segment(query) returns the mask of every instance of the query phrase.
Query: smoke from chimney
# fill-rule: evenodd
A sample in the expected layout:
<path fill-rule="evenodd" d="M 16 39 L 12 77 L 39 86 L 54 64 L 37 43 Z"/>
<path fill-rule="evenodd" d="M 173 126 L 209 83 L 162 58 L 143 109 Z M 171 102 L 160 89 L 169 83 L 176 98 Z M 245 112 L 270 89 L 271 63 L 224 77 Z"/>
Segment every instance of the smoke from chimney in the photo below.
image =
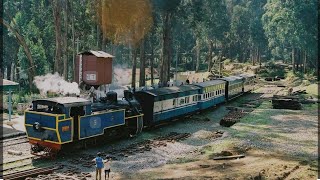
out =
<path fill-rule="evenodd" d="M 37 76 L 35 77 L 33 82 L 40 91 L 41 95 L 45 95 L 49 92 L 53 92 L 59 94 L 65 95 L 70 94 L 80 95 L 80 88 L 79 90 L 78 85 L 76 82 L 72 82 L 72 83 L 65 81 L 57 72 L 54 74 L 49 73 L 43 76 Z"/>

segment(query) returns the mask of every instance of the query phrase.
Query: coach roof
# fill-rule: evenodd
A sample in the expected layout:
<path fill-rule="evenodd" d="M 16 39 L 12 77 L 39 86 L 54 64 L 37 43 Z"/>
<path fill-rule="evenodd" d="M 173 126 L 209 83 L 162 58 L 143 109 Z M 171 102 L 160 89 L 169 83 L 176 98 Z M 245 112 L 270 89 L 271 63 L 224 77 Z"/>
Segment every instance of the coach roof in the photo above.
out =
<path fill-rule="evenodd" d="M 138 91 L 141 93 L 145 93 L 149 94 L 153 96 L 158 96 L 170 94 L 177 93 L 181 93 L 189 91 L 197 90 L 201 89 L 200 88 L 194 85 L 183 85 L 181 86 L 176 86 L 166 87 L 150 90 L 142 91 Z"/>
<path fill-rule="evenodd" d="M 194 85 L 202 87 L 206 87 L 214 85 L 221 84 L 225 83 L 225 81 L 221 80 L 209 80 L 211 81 L 207 81 L 194 84 Z"/>

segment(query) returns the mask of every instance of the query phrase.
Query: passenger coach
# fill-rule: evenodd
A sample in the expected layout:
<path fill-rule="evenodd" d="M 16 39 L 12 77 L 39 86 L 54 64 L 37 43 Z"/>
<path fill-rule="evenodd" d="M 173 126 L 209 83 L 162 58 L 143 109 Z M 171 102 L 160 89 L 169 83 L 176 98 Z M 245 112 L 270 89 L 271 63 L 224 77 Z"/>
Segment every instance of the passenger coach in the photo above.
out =
<path fill-rule="evenodd" d="M 206 109 L 221 103 L 225 101 L 225 86 L 226 82 L 222 80 L 213 80 L 194 84 L 199 87 L 200 87 L 200 95 L 198 99 L 199 100 L 198 104 L 200 109 Z"/>
<path fill-rule="evenodd" d="M 156 124 L 161 122 L 167 120 L 193 112 L 199 110 L 198 104 L 197 103 L 200 98 L 199 93 L 200 87 L 193 85 L 184 85 L 182 86 L 177 86 L 167 87 L 156 89 L 144 91 L 139 91 L 135 93 L 136 99 L 140 102 L 144 116 L 144 125 L 148 126 Z"/>
<path fill-rule="evenodd" d="M 256 76 L 253 74 L 242 74 L 238 76 L 245 78 L 243 79 L 244 81 L 244 92 L 249 92 L 254 90 L 255 86 L 255 82 Z"/>
<path fill-rule="evenodd" d="M 231 76 L 227 77 L 221 78 L 219 79 L 222 80 L 226 81 L 226 91 L 225 95 L 226 97 L 226 101 L 228 101 L 241 95 L 244 91 L 244 78 L 239 76 Z"/>

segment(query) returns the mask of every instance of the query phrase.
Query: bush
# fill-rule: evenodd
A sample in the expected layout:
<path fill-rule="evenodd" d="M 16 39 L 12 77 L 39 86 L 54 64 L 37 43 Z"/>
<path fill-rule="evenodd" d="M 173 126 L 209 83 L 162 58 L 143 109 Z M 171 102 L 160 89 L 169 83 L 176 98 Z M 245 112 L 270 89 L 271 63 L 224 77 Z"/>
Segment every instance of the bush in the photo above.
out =
<path fill-rule="evenodd" d="M 229 65 L 231 63 L 231 59 L 225 59 L 227 60 L 223 61 L 224 65 Z"/>

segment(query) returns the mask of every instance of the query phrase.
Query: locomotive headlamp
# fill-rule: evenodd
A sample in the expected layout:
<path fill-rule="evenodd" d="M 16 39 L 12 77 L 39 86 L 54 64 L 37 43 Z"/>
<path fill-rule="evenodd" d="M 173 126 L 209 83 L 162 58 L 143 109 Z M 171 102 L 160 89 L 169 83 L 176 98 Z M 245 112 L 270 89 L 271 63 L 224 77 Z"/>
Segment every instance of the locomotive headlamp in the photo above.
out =
<path fill-rule="evenodd" d="M 41 126 L 39 122 L 35 122 L 33 126 L 34 129 L 40 131 L 41 130 Z"/>

